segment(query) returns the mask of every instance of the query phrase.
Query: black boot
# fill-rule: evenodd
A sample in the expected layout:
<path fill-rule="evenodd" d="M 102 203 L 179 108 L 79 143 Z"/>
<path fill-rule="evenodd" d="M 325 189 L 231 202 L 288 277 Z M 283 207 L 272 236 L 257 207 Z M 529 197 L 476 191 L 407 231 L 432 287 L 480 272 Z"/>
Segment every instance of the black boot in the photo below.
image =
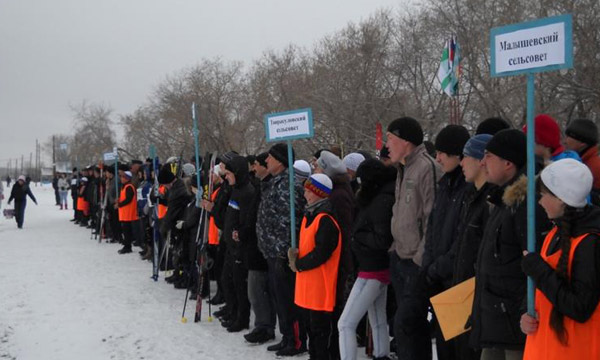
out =
<path fill-rule="evenodd" d="M 245 329 L 248 329 L 249 327 L 249 321 L 235 321 L 231 326 L 227 327 L 227 331 L 230 332 L 239 332 Z"/>
<path fill-rule="evenodd" d="M 127 245 L 123 246 L 124 247 L 117 252 L 120 254 L 124 254 L 131 253 L 132 251 L 131 246 L 125 246 Z"/>
<path fill-rule="evenodd" d="M 278 343 L 267 347 L 268 352 L 269 351 L 278 351 L 282 349 L 286 346 L 286 341 L 287 340 L 283 339 Z"/>

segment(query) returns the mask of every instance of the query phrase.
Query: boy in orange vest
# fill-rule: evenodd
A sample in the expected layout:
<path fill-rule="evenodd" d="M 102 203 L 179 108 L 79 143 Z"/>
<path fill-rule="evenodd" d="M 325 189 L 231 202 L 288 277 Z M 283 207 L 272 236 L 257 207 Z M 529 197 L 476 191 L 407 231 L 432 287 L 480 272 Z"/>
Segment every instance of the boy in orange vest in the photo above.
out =
<path fill-rule="evenodd" d="M 309 344 L 309 350 L 310 358 L 320 360 L 331 359 L 331 346 L 337 344 L 338 339 L 332 339 L 332 329 L 334 325 L 332 321 L 333 310 L 336 302 L 336 289 L 342 239 L 340 229 L 335 218 L 328 198 L 333 187 L 332 181 L 326 174 L 314 174 L 306 180 L 304 187 L 304 196 L 307 201 L 305 215 L 301 223 L 298 248 L 290 248 L 288 252 L 289 266 L 296 273 L 295 296 L 295 304 L 308 310 L 310 319 Z"/>

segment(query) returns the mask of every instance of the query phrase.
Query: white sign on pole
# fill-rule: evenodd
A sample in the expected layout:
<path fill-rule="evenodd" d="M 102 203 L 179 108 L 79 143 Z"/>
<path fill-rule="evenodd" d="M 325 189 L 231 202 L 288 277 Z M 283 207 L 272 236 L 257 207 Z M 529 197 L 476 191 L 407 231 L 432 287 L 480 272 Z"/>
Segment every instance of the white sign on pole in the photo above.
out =
<path fill-rule="evenodd" d="M 572 28 L 571 17 L 563 15 L 524 23 L 491 29 L 491 42 L 492 76 L 502 76 L 553 70 L 572 67 Z"/>
<path fill-rule="evenodd" d="M 114 161 L 116 157 L 115 154 L 116 153 L 108 152 L 103 154 L 103 160 L 106 161 Z"/>
<path fill-rule="evenodd" d="M 308 107 L 307 109 L 302 109 L 280 113 L 265 115 L 265 122 L 267 142 L 275 141 L 299 139 L 304 138 L 311 138 L 313 135 L 313 128 L 312 111 Z"/>

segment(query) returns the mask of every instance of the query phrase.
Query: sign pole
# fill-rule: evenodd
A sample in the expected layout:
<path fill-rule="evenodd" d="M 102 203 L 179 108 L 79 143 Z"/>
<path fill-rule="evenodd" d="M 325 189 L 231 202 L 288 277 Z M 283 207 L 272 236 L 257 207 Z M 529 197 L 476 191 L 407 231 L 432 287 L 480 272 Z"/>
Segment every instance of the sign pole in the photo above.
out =
<path fill-rule="evenodd" d="M 116 146 L 113 150 L 113 151 L 115 155 L 115 201 L 119 202 L 118 201 L 119 197 L 118 178 L 118 152 Z"/>
<path fill-rule="evenodd" d="M 294 178 L 293 155 L 292 144 L 291 140 L 287 140 L 288 158 L 289 185 L 290 203 L 290 221 L 291 235 L 291 239 L 292 249 L 297 247 L 296 237 L 296 233 L 295 204 L 295 183 Z"/>
<path fill-rule="evenodd" d="M 527 76 L 527 177 L 528 181 L 527 188 L 527 252 L 535 252 L 536 231 L 535 213 L 536 209 L 535 204 L 536 200 L 535 181 L 535 153 L 534 155 L 535 140 L 534 103 L 535 105 L 534 90 L 534 74 L 530 72 Z M 535 316 L 534 302 L 535 292 L 535 287 L 532 278 L 528 276 L 527 283 L 527 310 L 529 315 Z"/>
<path fill-rule="evenodd" d="M 200 209 L 201 193 L 202 186 L 201 183 L 201 165 L 199 161 L 199 136 L 198 121 L 196 111 L 196 106 L 195 101 L 192 105 L 193 132 L 194 136 L 195 152 L 196 172 L 197 184 L 198 190 L 196 198 L 196 207 Z M 208 194 L 208 195 L 210 199 L 210 194 Z"/>

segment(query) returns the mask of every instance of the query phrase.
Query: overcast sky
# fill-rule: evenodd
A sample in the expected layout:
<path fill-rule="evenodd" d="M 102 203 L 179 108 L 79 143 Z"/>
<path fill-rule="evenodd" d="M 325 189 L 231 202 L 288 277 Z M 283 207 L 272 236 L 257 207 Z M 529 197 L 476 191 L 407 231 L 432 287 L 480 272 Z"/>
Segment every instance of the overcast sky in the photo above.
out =
<path fill-rule="evenodd" d="M 282 49 L 290 43 L 308 47 L 324 36 L 341 29 L 350 22 L 358 22 L 382 7 L 397 10 L 403 0 L 122 0 L 0 0 L 0 167 L 4 167 L 9 158 L 18 158 L 24 153 L 27 162 L 30 152 L 34 152 L 36 138 L 43 142 L 54 133 L 70 134 L 73 123 L 69 104 L 78 104 L 84 100 L 108 105 L 114 109 L 114 120 L 120 114 L 128 114 L 144 103 L 155 86 L 174 72 L 197 63 L 203 58 L 221 57 L 226 60 L 239 60 L 248 64 L 268 49 Z"/>

